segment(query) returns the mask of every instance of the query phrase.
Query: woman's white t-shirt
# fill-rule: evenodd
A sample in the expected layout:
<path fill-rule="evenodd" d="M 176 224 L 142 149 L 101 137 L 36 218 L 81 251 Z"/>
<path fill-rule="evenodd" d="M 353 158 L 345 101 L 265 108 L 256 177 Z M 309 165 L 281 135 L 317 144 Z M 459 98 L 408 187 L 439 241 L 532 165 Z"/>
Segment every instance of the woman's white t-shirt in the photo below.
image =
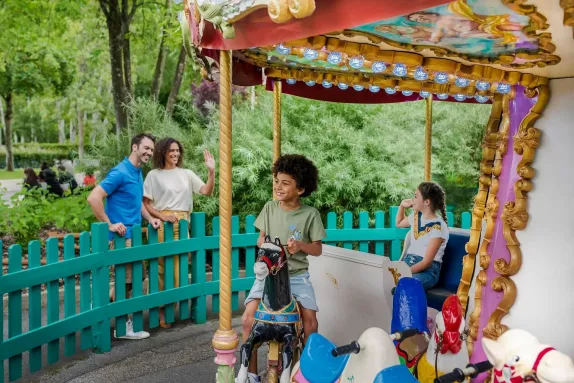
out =
<path fill-rule="evenodd" d="M 153 169 L 147 175 L 144 184 L 144 196 L 152 201 L 152 205 L 157 211 L 170 210 L 187 211 L 191 212 L 193 208 L 193 193 L 199 193 L 200 190 L 204 183 L 193 171 L 177 167 L 173 169 Z"/>
<path fill-rule="evenodd" d="M 413 212 L 408 216 L 408 220 L 411 225 L 410 240 L 410 245 L 406 253 L 420 256 L 424 258 L 427 249 L 431 238 L 442 238 L 444 239 L 433 260 L 441 263 L 449 237 L 449 229 L 443 218 L 437 215 L 437 217 L 428 220 L 424 218 L 421 212 Z"/>

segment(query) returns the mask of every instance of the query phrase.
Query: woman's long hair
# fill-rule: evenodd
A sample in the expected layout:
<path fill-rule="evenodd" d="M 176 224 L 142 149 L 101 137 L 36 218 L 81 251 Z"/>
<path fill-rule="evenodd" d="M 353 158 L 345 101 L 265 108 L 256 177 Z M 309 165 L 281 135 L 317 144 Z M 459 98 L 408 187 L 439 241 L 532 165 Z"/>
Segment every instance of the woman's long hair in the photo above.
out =
<path fill-rule="evenodd" d="M 179 146 L 180 154 L 176 167 L 181 167 L 183 163 L 184 151 L 182 144 L 177 140 L 171 137 L 167 137 L 162 139 L 158 142 L 155 150 L 153 156 L 153 167 L 156 169 L 164 169 L 166 162 L 166 157 L 168 154 L 171 146 L 174 142 Z"/>

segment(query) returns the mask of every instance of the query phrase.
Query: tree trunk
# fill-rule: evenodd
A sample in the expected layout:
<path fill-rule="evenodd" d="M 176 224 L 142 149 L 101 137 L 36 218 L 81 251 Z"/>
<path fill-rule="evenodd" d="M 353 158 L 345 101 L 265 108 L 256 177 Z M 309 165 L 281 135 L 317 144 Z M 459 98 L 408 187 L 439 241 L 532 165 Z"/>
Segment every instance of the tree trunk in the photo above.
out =
<path fill-rule="evenodd" d="M 171 116 L 175 105 L 182 81 L 184 73 L 187 55 L 183 46 L 181 46 L 177 66 L 176 71 L 168 99 L 166 108 L 167 114 Z"/>
<path fill-rule="evenodd" d="M 6 171 L 14 171 L 14 160 L 12 146 L 12 135 L 11 126 L 13 109 L 12 100 L 12 94 L 8 93 L 6 97 L 6 110 L 4 119 L 5 121 L 5 130 L 6 152 Z"/>
<path fill-rule="evenodd" d="M 80 159 L 82 159 L 84 154 L 84 117 L 82 113 L 78 107 L 77 111 L 78 135 L 78 155 Z"/>
<path fill-rule="evenodd" d="M 158 56 L 154 73 L 152 84 L 152 97 L 156 100 L 158 99 L 160 90 L 162 85 L 166 59 L 168 50 L 166 45 L 166 41 L 167 35 L 166 26 L 162 26 L 162 29 Z M 166 0 L 165 4 L 166 10 L 166 16 L 165 20 L 170 20 L 170 13 L 172 0 Z"/>
<path fill-rule="evenodd" d="M 0 131 L 0 146 L 4 145 L 3 144 L 3 136 L 5 135 L 6 127 L 4 112 L 3 103 L 2 99 L 0 97 L 0 120 L 2 125 L 2 129 Z"/>
<path fill-rule="evenodd" d="M 128 102 L 128 90 L 125 83 L 124 74 L 124 38 L 121 13 L 119 7 L 118 0 L 100 0 L 100 6 L 106 17 L 106 23 L 108 28 L 112 85 L 112 91 L 116 120 L 116 131 L 118 132 L 122 129 L 127 128 L 128 120 L 125 106 Z"/>
<path fill-rule="evenodd" d="M 73 120 L 70 120 L 69 127 L 69 136 L 70 144 L 76 143 L 75 142 L 75 132 Z"/>
<path fill-rule="evenodd" d="M 60 119 L 58 125 L 58 132 L 59 134 L 58 141 L 60 144 L 64 144 L 66 139 L 65 128 L 65 121 L 64 119 Z"/>
<path fill-rule="evenodd" d="M 123 43 L 123 56 L 124 78 L 126 88 L 129 96 L 133 96 L 133 89 L 131 71 L 131 60 L 129 28 L 130 22 L 129 14 L 128 9 L 128 4 L 129 0 L 122 0 L 121 18 L 121 22 Z M 135 4 L 136 0 L 133 0 Z"/>

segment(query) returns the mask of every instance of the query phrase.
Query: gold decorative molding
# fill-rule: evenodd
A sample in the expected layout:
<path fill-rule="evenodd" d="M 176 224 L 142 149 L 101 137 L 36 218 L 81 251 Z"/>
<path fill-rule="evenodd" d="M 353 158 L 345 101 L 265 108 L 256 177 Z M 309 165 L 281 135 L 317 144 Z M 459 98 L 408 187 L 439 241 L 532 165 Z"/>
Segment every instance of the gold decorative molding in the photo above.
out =
<path fill-rule="evenodd" d="M 522 121 L 518 130 L 514 137 L 513 148 L 515 153 L 522 156 L 516 170 L 521 178 L 514 183 L 515 201 L 506 203 L 503 210 L 502 216 L 503 232 L 510 255 L 510 262 L 500 258 L 495 261 L 494 270 L 500 275 L 493 280 L 491 286 L 494 291 L 503 292 L 503 298 L 489 319 L 488 324 L 483 331 L 484 336 L 495 340 L 508 329 L 501 322 L 502 318 L 508 314 L 515 301 L 517 292 L 516 286 L 510 277 L 518 272 L 522 263 L 522 255 L 519 242 L 516 236 L 516 230 L 523 230 L 526 226 L 529 218 L 527 210 L 527 194 L 532 188 L 532 179 L 535 173 L 531 166 L 534 160 L 536 150 L 540 141 L 540 130 L 534 127 L 535 122 L 539 119 L 548 103 L 550 94 L 548 84 L 542 84 L 531 90 L 526 90 L 525 95 L 530 98 L 538 95 L 537 101 Z"/>
<path fill-rule="evenodd" d="M 573 28 L 573 38 L 574 36 L 574 0 L 560 0 L 560 5 L 562 9 L 563 7 L 564 13 L 563 23 L 565 26 L 569 26 Z"/>
<path fill-rule="evenodd" d="M 495 340 L 509 328 L 501 322 L 502 318 L 507 315 L 510 309 L 513 305 L 515 301 L 517 293 L 517 289 L 515 284 L 510 277 L 498 276 L 492 282 L 492 289 L 497 292 L 503 292 L 503 298 L 495 310 L 490 317 L 487 325 L 483 331 L 483 336 Z"/>
<path fill-rule="evenodd" d="M 499 131 L 496 135 L 495 142 L 496 151 L 491 169 L 490 187 L 486 203 L 485 216 L 485 230 L 479 251 L 480 257 L 480 270 L 479 275 L 476 280 L 477 281 L 475 293 L 475 305 L 469 321 L 469 327 L 470 331 L 467 340 L 470 354 L 474 348 L 474 342 L 477 340 L 480 315 L 482 311 L 482 288 L 486 285 L 487 277 L 486 271 L 490 265 L 491 255 L 487 252 L 492 239 L 496 222 L 498 216 L 499 204 L 497 197 L 497 193 L 499 188 L 499 179 L 502 169 L 502 161 L 507 151 L 507 143 L 510 126 L 510 111 L 509 104 L 514 95 L 514 91 L 509 94 L 502 97 L 502 118 Z"/>
<path fill-rule="evenodd" d="M 485 129 L 485 137 L 483 143 L 482 158 L 480 166 L 479 190 L 474 199 L 474 205 L 472 213 L 472 217 L 469 242 L 465 245 L 466 254 L 463 259 L 463 268 L 461 278 L 457 292 L 459 299 L 464 310 L 466 310 L 469 297 L 469 292 L 475 268 L 475 259 L 480 241 L 482 226 L 482 222 L 485 212 L 485 208 L 487 204 L 487 198 L 491 184 L 490 179 L 496 152 L 496 147 L 498 132 L 502 111 L 502 95 L 496 95 L 493 102 L 490 116 Z"/>
<path fill-rule="evenodd" d="M 529 218 L 527 210 L 528 204 L 528 193 L 532 188 L 532 182 L 535 172 L 531 165 L 534 160 L 536 151 L 540 142 L 540 130 L 532 126 L 540 118 L 549 100 L 549 85 L 540 85 L 533 90 L 525 92 L 528 98 L 538 95 L 538 100 L 529 113 L 523 120 L 514 138 L 513 148 L 516 154 L 523 155 L 516 169 L 520 179 L 515 182 L 514 187 L 515 201 L 506 203 L 502 214 L 503 232 L 510 255 L 510 263 L 501 258 L 496 260 L 494 267 L 496 272 L 504 276 L 511 276 L 516 274 L 521 267 L 522 259 L 520 244 L 516 236 L 516 230 L 523 230 L 527 225 Z"/>
<path fill-rule="evenodd" d="M 476 278 L 475 300 L 475 304 L 474 309 L 469 319 L 469 335 L 467 338 L 467 347 L 470 357 L 474 350 L 474 343 L 478 336 L 480 317 L 482 310 L 482 290 L 486 283 L 487 279 L 487 275 L 485 270 L 481 270 L 478 274 Z"/>

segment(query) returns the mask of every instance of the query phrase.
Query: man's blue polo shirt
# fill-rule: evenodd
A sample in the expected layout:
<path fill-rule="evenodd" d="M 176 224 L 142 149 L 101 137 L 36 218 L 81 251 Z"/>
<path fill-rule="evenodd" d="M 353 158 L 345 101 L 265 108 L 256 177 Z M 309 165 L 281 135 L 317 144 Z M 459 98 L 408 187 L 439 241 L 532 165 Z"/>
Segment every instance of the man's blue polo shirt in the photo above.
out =
<path fill-rule="evenodd" d="M 108 195 L 106 204 L 105 211 L 110 220 L 113 224 L 121 222 L 127 227 L 125 238 L 132 238 L 132 225 L 141 224 L 142 220 L 141 212 L 143 195 L 143 177 L 141 168 L 135 167 L 126 157 L 122 162 L 112 169 L 109 172 L 100 185 Z M 109 239 L 112 240 L 115 234 L 109 231 Z"/>

